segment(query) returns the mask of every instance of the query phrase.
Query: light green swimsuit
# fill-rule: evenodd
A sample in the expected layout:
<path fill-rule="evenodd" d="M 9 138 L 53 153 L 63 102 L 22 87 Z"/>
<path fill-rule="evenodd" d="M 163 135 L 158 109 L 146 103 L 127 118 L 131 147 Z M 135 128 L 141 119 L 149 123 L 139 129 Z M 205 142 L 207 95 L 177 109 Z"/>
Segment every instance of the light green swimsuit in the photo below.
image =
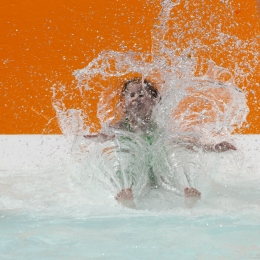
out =
<path fill-rule="evenodd" d="M 157 127 L 155 124 L 151 126 L 149 130 L 145 133 L 140 134 L 134 133 L 129 123 L 124 120 L 123 125 L 124 133 L 115 138 L 118 146 L 117 152 L 120 153 L 118 160 L 123 163 L 116 169 L 116 174 L 118 178 L 122 184 L 127 181 L 129 186 L 130 187 L 135 186 L 140 178 L 145 179 L 143 175 L 145 174 L 152 188 L 156 188 L 158 186 L 157 179 L 152 167 L 153 155 L 151 147 L 155 141 L 159 136 L 159 132 Z M 124 176 L 127 174 L 129 176 Z"/>
<path fill-rule="evenodd" d="M 129 123 L 125 121 L 119 130 L 122 130 L 119 135 L 116 135 L 115 142 L 116 142 L 117 162 L 114 170 L 122 188 L 136 187 L 142 185 L 139 183 L 149 183 L 151 188 L 157 188 L 158 186 L 162 186 L 166 189 L 172 191 L 177 194 L 183 194 L 183 188 L 189 186 L 190 186 L 188 152 L 176 143 L 163 135 L 163 131 L 155 124 L 151 124 L 151 127 L 146 132 L 139 134 L 133 132 Z"/>

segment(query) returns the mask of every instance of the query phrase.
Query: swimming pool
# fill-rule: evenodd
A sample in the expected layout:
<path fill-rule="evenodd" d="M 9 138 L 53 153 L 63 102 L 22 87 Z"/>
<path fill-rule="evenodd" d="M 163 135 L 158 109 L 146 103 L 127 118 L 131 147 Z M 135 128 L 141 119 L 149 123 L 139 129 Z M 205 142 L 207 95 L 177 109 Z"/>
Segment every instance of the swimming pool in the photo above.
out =
<path fill-rule="evenodd" d="M 260 195 L 258 171 L 259 165 L 258 136 L 251 135 L 234 137 L 239 148 L 239 154 L 244 156 L 243 171 L 238 177 L 229 170 L 223 157 L 223 176 L 217 176 L 202 189 L 202 199 L 191 208 L 183 202 L 181 198 L 172 198 L 170 192 L 154 190 L 145 198 L 137 203 L 137 210 L 124 208 L 116 204 L 112 196 L 102 193 L 98 189 L 86 187 L 75 180 L 75 175 L 70 167 L 70 146 L 73 139 L 63 136 L 1 136 L 1 170 L 0 183 L 1 187 L 0 208 L 0 251 L 1 259 L 160 259 L 260 259 Z M 230 179 L 226 177 L 228 171 Z"/>
<path fill-rule="evenodd" d="M 149 259 L 255 259 L 259 259 L 260 254 L 259 233 L 260 229 L 259 220 L 254 219 L 251 215 L 185 217 L 172 214 L 162 214 L 154 215 L 147 213 L 142 215 L 129 213 L 121 216 L 100 216 L 80 218 L 33 218 L 29 216 L 3 216 L 1 223 L 1 241 L 0 245 L 1 259 Z"/>

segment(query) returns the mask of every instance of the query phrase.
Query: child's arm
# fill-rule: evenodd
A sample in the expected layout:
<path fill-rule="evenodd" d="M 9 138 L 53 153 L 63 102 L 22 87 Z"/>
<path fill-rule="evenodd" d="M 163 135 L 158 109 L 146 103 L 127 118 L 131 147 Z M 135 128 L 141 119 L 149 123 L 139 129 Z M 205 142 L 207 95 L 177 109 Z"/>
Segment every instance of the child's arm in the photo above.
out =
<path fill-rule="evenodd" d="M 114 139 L 115 138 L 115 134 L 111 134 L 97 133 L 99 134 L 88 135 L 84 135 L 84 137 L 88 139 L 92 139 L 100 142 L 104 142 L 108 140 Z M 111 128 L 115 129 L 126 130 L 125 127 L 124 122 L 120 120 L 119 122 L 118 120 L 118 122 L 114 124 L 109 126 Z"/>
<path fill-rule="evenodd" d="M 233 145 L 225 141 L 222 142 L 215 145 L 212 145 L 207 148 L 206 149 L 206 150 L 218 152 L 218 153 L 220 152 L 224 152 L 230 150 L 237 150 L 237 148 Z"/>
<path fill-rule="evenodd" d="M 105 134 L 101 133 L 97 134 L 91 135 L 84 135 L 83 137 L 87 138 L 88 139 L 92 139 L 100 142 L 104 142 L 108 140 L 114 139 L 115 135 L 114 134 L 110 135 Z"/>
<path fill-rule="evenodd" d="M 233 145 L 225 141 L 219 143 L 215 145 L 213 144 L 203 144 L 199 139 L 192 137 L 184 137 L 180 138 L 180 140 L 185 142 L 185 146 L 187 149 L 194 150 L 194 146 L 200 148 L 201 148 L 206 151 L 211 151 L 221 153 L 219 152 L 224 152 L 230 150 L 237 150 L 237 148 Z"/>
<path fill-rule="evenodd" d="M 237 148 L 233 145 L 225 141 L 222 142 L 215 145 L 213 144 L 201 144 L 196 146 L 199 147 L 203 148 L 203 150 L 208 151 L 216 152 L 219 153 L 224 152 L 230 150 L 237 150 Z"/>

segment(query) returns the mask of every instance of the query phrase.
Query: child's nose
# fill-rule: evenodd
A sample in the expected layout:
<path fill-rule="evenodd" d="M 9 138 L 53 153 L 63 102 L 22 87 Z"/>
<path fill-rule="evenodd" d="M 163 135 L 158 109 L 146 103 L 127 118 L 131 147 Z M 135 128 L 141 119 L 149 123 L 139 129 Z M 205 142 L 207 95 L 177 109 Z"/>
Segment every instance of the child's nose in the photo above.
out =
<path fill-rule="evenodd" d="M 136 94 L 132 97 L 132 100 L 135 100 L 139 98 L 139 94 L 138 93 L 134 93 Z"/>

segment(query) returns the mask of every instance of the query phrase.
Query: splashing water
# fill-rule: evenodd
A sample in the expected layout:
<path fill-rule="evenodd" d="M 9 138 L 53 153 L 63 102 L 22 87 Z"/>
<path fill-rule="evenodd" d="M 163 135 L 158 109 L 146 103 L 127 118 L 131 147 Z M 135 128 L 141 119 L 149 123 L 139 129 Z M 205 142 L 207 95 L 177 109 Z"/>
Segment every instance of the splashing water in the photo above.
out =
<path fill-rule="evenodd" d="M 114 195 L 123 188 L 133 187 L 136 198 L 141 198 L 146 194 L 145 187 L 149 165 L 147 154 L 158 159 L 149 162 L 157 172 L 164 172 L 163 180 L 158 180 L 167 190 L 171 190 L 178 194 L 186 186 L 193 186 L 201 190 L 206 179 L 210 176 L 216 178 L 220 175 L 219 156 L 206 154 L 199 150 L 195 153 L 184 149 L 179 149 L 176 140 L 183 138 L 194 138 L 205 144 L 214 144 L 224 141 L 232 141 L 231 134 L 245 122 L 248 112 L 245 93 L 236 86 L 234 78 L 229 70 L 215 65 L 213 60 L 208 61 L 208 70 L 203 76 L 195 76 L 199 61 L 191 55 L 193 44 L 181 51 L 176 49 L 174 43 L 170 44 L 167 38 L 172 29 L 169 23 L 172 18 L 172 11 L 179 1 L 162 1 L 162 10 L 157 24 L 152 32 L 153 45 L 151 53 L 141 53 L 131 52 L 123 53 L 112 51 L 106 51 L 101 53 L 85 68 L 74 72 L 82 99 L 83 110 L 71 109 L 67 111 L 62 101 L 53 96 L 53 105 L 56 111 L 61 130 L 65 134 L 75 136 L 72 151 L 76 160 L 81 162 L 81 178 L 89 182 L 87 186 L 92 186 L 94 181 L 98 182 L 102 188 Z M 121 101 L 119 97 L 122 87 L 122 82 L 137 75 L 157 83 L 162 98 L 153 112 L 152 119 L 161 128 L 161 134 L 151 147 L 141 137 L 128 133 L 118 133 L 119 138 L 102 144 L 97 144 L 83 138 L 82 135 L 90 133 L 92 123 L 86 120 L 89 107 L 84 103 L 84 99 L 92 90 L 100 92 L 100 97 L 97 109 L 97 116 L 100 122 L 102 132 L 110 134 L 116 133 L 108 126 L 120 118 L 122 111 Z M 239 163 L 234 163 L 235 158 L 228 152 L 225 156 L 228 164 L 233 165 L 233 171 L 241 172 Z M 168 185 L 174 179 L 178 180 L 173 187 Z M 120 137 L 131 141 L 119 142 Z M 118 176 L 120 170 L 123 180 L 119 181 Z"/>

